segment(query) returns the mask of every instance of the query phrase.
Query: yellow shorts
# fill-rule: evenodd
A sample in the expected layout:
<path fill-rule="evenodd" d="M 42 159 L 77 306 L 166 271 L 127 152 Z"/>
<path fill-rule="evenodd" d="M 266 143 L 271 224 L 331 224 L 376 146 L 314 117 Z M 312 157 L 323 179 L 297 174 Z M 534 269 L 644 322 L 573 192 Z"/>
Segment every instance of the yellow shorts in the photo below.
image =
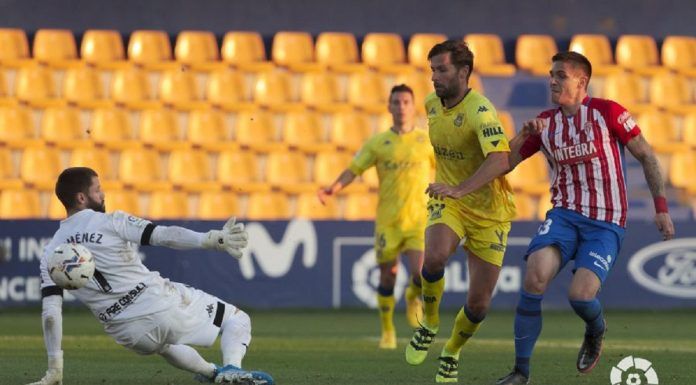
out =
<path fill-rule="evenodd" d="M 465 238 L 464 248 L 485 261 L 498 266 L 502 266 L 508 235 L 511 228 L 511 222 L 500 222 L 474 217 L 466 212 L 461 205 L 452 200 L 441 201 L 432 199 L 428 203 L 428 211 L 429 215 L 427 227 L 439 223 L 444 224 L 454 231 L 461 239 Z"/>
<path fill-rule="evenodd" d="M 375 247 L 378 265 L 396 260 L 401 252 L 407 250 L 417 250 L 422 251 L 424 248 L 424 228 L 420 227 L 410 230 L 405 230 L 395 227 L 383 227 L 375 229 Z"/>

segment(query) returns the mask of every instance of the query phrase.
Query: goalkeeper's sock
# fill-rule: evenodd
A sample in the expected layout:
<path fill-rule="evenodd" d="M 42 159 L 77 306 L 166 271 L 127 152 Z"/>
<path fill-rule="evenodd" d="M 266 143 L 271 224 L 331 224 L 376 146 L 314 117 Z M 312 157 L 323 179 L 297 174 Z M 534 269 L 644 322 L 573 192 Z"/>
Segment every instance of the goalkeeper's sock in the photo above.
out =
<path fill-rule="evenodd" d="M 380 285 L 377 289 L 377 301 L 379 312 L 382 333 L 394 331 L 393 317 L 395 304 L 395 299 L 393 293 L 395 288 L 386 288 Z"/>
<path fill-rule="evenodd" d="M 213 378 L 216 368 L 214 364 L 208 362 L 200 356 L 200 355 L 196 350 L 189 346 L 179 344 L 181 345 L 166 345 L 159 353 L 165 360 L 173 366 L 194 373 L 200 374 L 208 378 Z"/>
<path fill-rule="evenodd" d="M 428 272 L 424 266 L 421 272 L 422 280 L 422 291 L 424 306 L 424 322 L 425 326 L 432 330 L 438 330 L 440 321 L 439 318 L 439 307 L 444 290 L 445 281 L 444 276 L 444 269 L 438 272 Z"/>
<path fill-rule="evenodd" d="M 588 301 L 571 300 L 569 301 L 578 316 L 586 322 L 586 334 L 588 335 L 595 336 L 601 334 L 605 328 L 604 319 L 600 301 L 596 297 L 592 300 Z"/>
<path fill-rule="evenodd" d="M 542 326 L 541 299 L 543 299 L 543 295 L 530 294 L 523 290 L 521 290 L 514 323 L 515 347 L 516 357 L 514 366 L 528 378 L 530 371 L 530 359 L 536 342 L 540 334 Z"/>
<path fill-rule="evenodd" d="M 251 329 L 250 318 L 246 313 L 239 309 L 235 309 L 235 312 L 226 319 L 221 325 L 222 334 L 220 342 L 223 358 L 223 366 L 233 365 L 241 369 L 242 365 L 242 360 L 246 353 L 251 340 Z"/>
<path fill-rule="evenodd" d="M 458 357 L 462 347 L 473 335 L 479 328 L 486 315 L 474 315 L 466 305 L 458 312 L 453 326 L 451 335 L 445 345 L 444 350 L 448 355 Z"/>

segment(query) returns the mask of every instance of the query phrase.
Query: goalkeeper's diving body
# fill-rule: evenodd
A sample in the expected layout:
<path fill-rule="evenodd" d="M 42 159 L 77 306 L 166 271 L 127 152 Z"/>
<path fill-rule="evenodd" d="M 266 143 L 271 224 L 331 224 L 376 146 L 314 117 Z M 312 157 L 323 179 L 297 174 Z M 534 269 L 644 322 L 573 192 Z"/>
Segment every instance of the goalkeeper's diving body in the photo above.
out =
<path fill-rule="evenodd" d="M 186 285 L 170 281 L 144 266 L 137 254 L 137 245 L 163 246 L 175 249 L 207 249 L 227 252 L 238 260 L 247 244 L 247 235 L 243 225 L 231 218 L 222 229 L 201 233 L 177 226 L 160 226 L 121 211 L 106 214 L 104 197 L 96 171 L 86 167 L 73 167 L 64 170 L 58 178 L 55 190 L 57 196 L 66 209 L 68 215 L 45 248 L 41 260 L 42 323 L 45 344 L 48 356 L 48 369 L 44 377 L 33 385 L 60 385 L 63 377 L 62 324 L 62 289 L 53 283 L 46 269 L 47 258 L 56 246 L 68 242 L 79 242 L 89 249 L 95 258 L 96 268 L 93 279 L 84 287 L 70 292 L 88 307 L 103 325 L 105 332 L 119 344 L 140 354 L 159 354 L 173 366 L 194 373 L 199 381 L 251 385 L 269 385 L 275 383 L 269 374 L 263 372 L 241 370 L 241 364 L 251 339 L 250 318 L 244 311 L 216 297 Z M 211 346 L 217 338 L 221 333 L 222 366 L 218 366 L 203 359 L 190 345 Z"/>

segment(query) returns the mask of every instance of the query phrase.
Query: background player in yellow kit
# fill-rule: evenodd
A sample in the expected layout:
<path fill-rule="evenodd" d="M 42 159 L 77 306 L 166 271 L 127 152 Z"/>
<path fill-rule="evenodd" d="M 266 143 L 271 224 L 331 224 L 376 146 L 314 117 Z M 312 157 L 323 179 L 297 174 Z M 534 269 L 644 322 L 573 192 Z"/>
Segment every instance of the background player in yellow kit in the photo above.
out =
<path fill-rule="evenodd" d="M 428 55 L 435 92 L 426 98 L 430 140 L 436 155 L 436 183 L 429 186 L 427 192 L 432 199 L 428 203 L 429 218 L 425 235 L 425 257 L 422 272 L 422 289 L 424 304 L 424 320 L 415 333 L 405 352 L 407 362 L 416 366 L 424 361 L 429 347 L 439 329 L 439 307 L 444 289 L 444 269 L 448 259 L 462 239 L 466 238 L 464 248 L 468 255 L 469 287 L 466 303 L 457 315 L 451 336 L 442 351 L 435 382 L 457 382 L 459 354 L 462 347 L 477 330 L 486 315 L 501 267 L 511 220 L 516 215 L 511 189 L 504 177 L 487 176 L 484 165 L 489 162 L 508 162 L 509 145 L 494 107 L 488 99 L 468 87 L 468 80 L 473 68 L 473 54 L 464 42 L 448 40 L 433 47 Z M 439 190 L 444 186 L 456 186 L 468 179 L 472 183 L 481 178 L 487 181 L 480 189 L 451 197 Z"/>
<path fill-rule="evenodd" d="M 318 195 L 322 202 L 348 185 L 359 175 L 372 166 L 376 166 L 379 179 L 379 198 L 375 226 L 375 246 L 380 272 L 380 283 L 378 289 L 378 306 L 380 314 L 382 334 L 379 348 L 396 349 L 396 336 L 393 320 L 395 301 L 393 294 L 397 268 L 397 258 L 402 251 L 407 257 L 411 278 L 405 293 L 407 317 L 413 327 L 417 327 L 422 307 L 421 301 L 420 270 L 422 266 L 427 197 L 422 193 L 428 184 L 434 163 L 433 153 L 425 130 L 415 128 L 415 105 L 413 91 L 407 85 L 398 85 L 392 88 L 389 99 L 389 110 L 393 118 L 393 125 L 390 129 L 375 135 L 366 142 L 357 154 L 350 165 L 331 186 L 319 190 Z"/>

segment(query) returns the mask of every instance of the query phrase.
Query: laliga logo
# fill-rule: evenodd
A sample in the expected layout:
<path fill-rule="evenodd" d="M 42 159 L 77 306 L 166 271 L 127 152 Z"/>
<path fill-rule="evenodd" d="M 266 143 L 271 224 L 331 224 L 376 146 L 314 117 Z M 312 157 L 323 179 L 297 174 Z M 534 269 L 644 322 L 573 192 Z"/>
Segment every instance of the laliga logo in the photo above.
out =
<path fill-rule="evenodd" d="M 651 291 L 664 295 L 683 298 L 696 298 L 696 238 L 683 238 L 650 245 L 638 251 L 629 261 L 628 270 L 635 281 Z M 649 274 L 646 270 L 646 266 L 654 260 L 662 262 L 654 275 Z"/>
<path fill-rule="evenodd" d="M 657 374 L 650 361 L 637 357 L 629 356 L 622 359 L 616 366 L 612 367 L 610 374 L 610 380 L 612 385 L 655 385 L 659 384 L 659 380 Z"/>
<path fill-rule="evenodd" d="M 352 268 L 352 280 L 353 282 L 352 289 L 356 297 L 371 308 L 377 308 L 377 300 L 376 296 L 379 283 L 379 268 L 376 262 L 375 250 L 371 248 L 363 254 L 359 260 L 355 262 Z M 404 286 L 407 284 L 409 275 L 407 269 L 400 263 L 398 263 L 397 277 L 394 289 L 395 300 L 399 300 L 403 292 Z"/>
<path fill-rule="evenodd" d="M 253 261 L 251 257 L 253 255 L 258 265 L 265 275 L 274 278 L 283 276 L 289 272 L 296 252 L 299 247 L 303 245 L 302 263 L 305 268 L 311 268 L 316 264 L 317 256 L 317 235 L 312 222 L 304 220 L 292 220 L 288 225 L 280 242 L 276 243 L 262 225 L 258 223 L 247 223 L 246 228 L 250 241 L 248 246 L 239 262 L 242 275 L 248 280 L 253 279 L 256 273 Z"/>

